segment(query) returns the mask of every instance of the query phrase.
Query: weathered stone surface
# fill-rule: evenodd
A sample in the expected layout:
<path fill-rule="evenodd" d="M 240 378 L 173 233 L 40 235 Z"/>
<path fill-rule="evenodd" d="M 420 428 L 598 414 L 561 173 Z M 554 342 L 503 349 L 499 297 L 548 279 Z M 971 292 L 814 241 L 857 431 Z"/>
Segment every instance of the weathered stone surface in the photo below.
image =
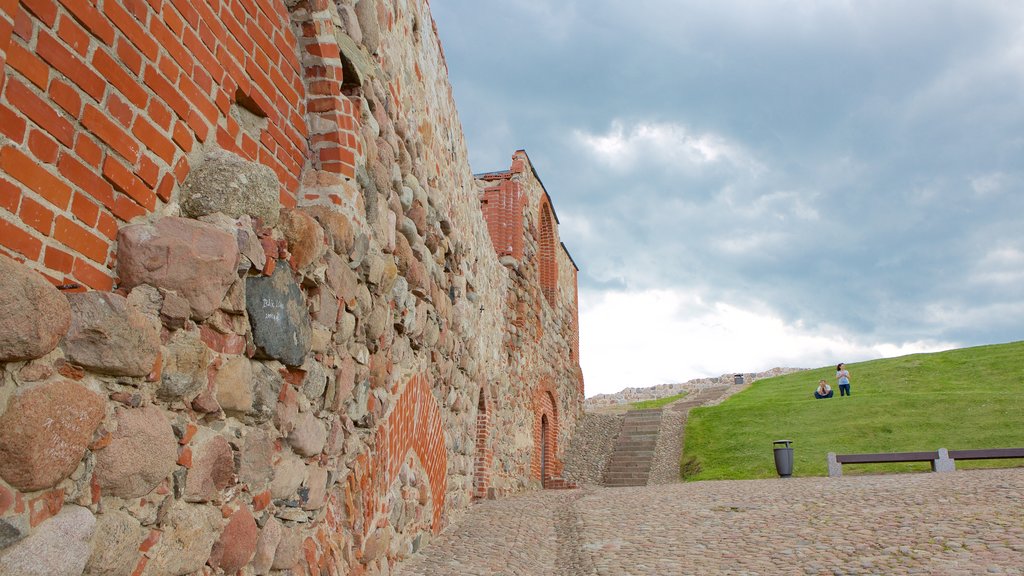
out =
<path fill-rule="evenodd" d="M 314 304 L 313 319 L 317 322 L 326 327 L 333 329 L 336 327 L 340 308 L 340 300 L 328 287 L 319 287 L 310 293 L 310 298 Z"/>
<path fill-rule="evenodd" d="M 282 456 L 280 460 L 275 466 L 275 475 L 271 487 L 273 499 L 287 499 L 294 495 L 295 493 L 305 480 L 306 474 L 306 467 L 301 460 L 290 453 L 286 451 Z"/>
<path fill-rule="evenodd" d="M 326 248 L 324 230 L 313 217 L 302 210 L 282 210 L 281 228 L 288 242 L 291 257 L 290 262 L 295 270 L 303 270 L 322 256 Z"/>
<path fill-rule="evenodd" d="M 151 558 L 142 574 L 148 576 L 169 575 L 178 576 L 195 572 L 201 569 L 209 558 L 214 543 L 218 539 L 221 528 L 221 512 L 214 507 L 175 501 L 168 511 L 162 527 L 163 533 L 158 544 L 151 552 Z"/>
<path fill-rule="evenodd" d="M 62 343 L 65 354 L 71 362 L 100 373 L 127 376 L 146 376 L 152 369 L 160 351 L 159 324 L 128 304 L 127 298 L 111 293 L 90 292 L 68 294 L 67 298 L 72 311 L 72 320 L 70 328 Z"/>
<path fill-rule="evenodd" d="M 0 362 L 32 359 L 42 357 L 54 349 L 62 336 L 67 332 L 71 321 L 71 311 L 66 299 L 41 275 L 5 256 L 0 254 Z"/>
<path fill-rule="evenodd" d="M 255 574 L 262 576 L 269 574 L 274 558 L 275 553 L 282 536 L 283 530 L 280 522 L 271 516 L 267 521 L 261 531 L 257 541 L 255 554 L 251 564 Z"/>
<path fill-rule="evenodd" d="M 292 386 L 288 385 L 282 385 L 281 392 L 278 397 L 278 401 L 274 409 L 274 423 L 280 433 L 286 436 L 290 434 L 295 426 L 295 422 L 299 413 L 299 409 L 298 405 L 299 401 L 298 394 Z"/>
<path fill-rule="evenodd" d="M 150 492 L 173 471 L 177 458 L 177 442 L 169 422 L 160 409 L 153 405 L 142 408 L 130 409 L 118 409 L 116 417 L 117 428 L 112 434 L 111 443 L 105 448 L 96 452 L 96 465 L 94 477 L 104 494 L 126 498 L 140 497 Z"/>
<path fill-rule="evenodd" d="M 317 220 L 325 231 L 325 237 L 334 253 L 346 256 L 352 251 L 354 245 L 355 237 L 350 219 L 346 216 L 337 211 L 325 206 L 314 206 L 305 209 L 307 213 Z"/>
<path fill-rule="evenodd" d="M 306 372 L 302 385 L 301 390 L 304 396 L 312 403 L 316 405 L 321 401 L 327 386 L 327 374 L 320 362 L 312 361 L 303 366 Z"/>
<path fill-rule="evenodd" d="M 12 516 L 4 518 L 0 518 L 0 553 L 7 548 L 26 537 L 30 531 L 29 518 L 23 515 L 19 516 Z"/>
<path fill-rule="evenodd" d="M 165 217 L 152 224 L 139 224 L 124 226 L 118 232 L 118 272 L 122 285 L 129 289 L 141 284 L 149 284 L 162 289 L 175 291 L 189 302 L 192 319 L 203 320 L 217 309 L 231 285 L 237 277 L 236 269 L 239 257 L 237 242 L 233 235 L 209 224 L 177 217 Z"/>
<path fill-rule="evenodd" d="M 308 473 L 305 485 L 305 491 L 303 500 L 301 506 L 304 510 L 316 510 L 323 506 L 325 500 L 327 488 L 327 483 L 329 479 L 329 471 L 325 468 L 318 466 L 309 466 Z"/>
<path fill-rule="evenodd" d="M 0 418 L 0 477 L 19 490 L 29 492 L 52 487 L 74 472 L 85 453 L 94 432 L 104 418 L 104 400 L 78 383 L 62 380 L 18 390 Z"/>
<path fill-rule="evenodd" d="M 191 308 L 189 302 L 184 298 L 173 291 L 162 290 L 163 300 L 160 312 L 160 319 L 164 326 L 172 330 L 177 330 L 184 328 L 191 315 Z"/>
<path fill-rule="evenodd" d="M 273 227 L 278 223 L 279 195 L 280 185 L 275 174 L 270 168 L 221 149 L 216 149 L 209 152 L 198 166 L 194 166 L 181 186 L 182 197 L 181 206 L 183 215 L 194 218 L 218 212 L 236 218 L 245 214 L 260 218 L 266 226 Z"/>
<path fill-rule="evenodd" d="M 296 567 L 302 558 L 302 547 L 303 535 L 301 529 L 297 526 L 283 527 L 282 535 L 276 550 L 274 559 L 271 567 L 276 570 L 286 570 Z"/>
<path fill-rule="evenodd" d="M 145 539 L 146 533 L 139 523 L 127 513 L 116 510 L 109 510 L 97 516 L 95 533 L 91 541 L 91 553 L 85 569 L 84 576 L 127 576 L 131 575 L 139 559 L 139 545 Z"/>
<path fill-rule="evenodd" d="M 357 46 L 355 39 L 344 33 L 338 32 L 335 36 L 340 50 L 346 66 L 346 70 L 351 70 L 355 78 L 352 80 L 361 84 L 374 75 L 376 68 L 372 60 L 365 55 Z M 355 29 L 359 31 L 361 37 L 361 28 L 358 27 L 358 20 L 354 19 Z"/>
<path fill-rule="evenodd" d="M 249 563 L 253 558 L 255 554 L 258 535 L 258 528 L 254 519 L 248 508 L 242 507 L 232 514 L 220 537 L 213 547 L 209 563 L 214 569 L 221 569 L 227 574 L 233 574 Z"/>
<path fill-rule="evenodd" d="M 253 424 L 259 424 L 269 421 L 274 415 L 284 382 L 280 373 L 261 362 L 255 362 L 253 366 L 253 404 L 249 416 Z"/>
<path fill-rule="evenodd" d="M 392 535 L 391 531 L 385 528 L 380 528 L 373 532 L 366 540 L 364 545 L 363 556 L 364 561 L 368 563 L 373 561 L 385 554 L 390 544 Z"/>
<path fill-rule="evenodd" d="M 193 459 L 192 466 L 188 471 L 184 496 L 185 500 L 191 502 L 205 502 L 217 499 L 224 488 L 231 484 L 234 479 L 234 463 L 232 450 L 226 439 L 219 435 L 214 435 L 193 449 Z"/>
<path fill-rule="evenodd" d="M 0 574 L 23 576 L 80 576 L 84 570 L 90 554 L 89 543 L 95 528 L 95 518 L 89 510 L 79 506 L 67 505 L 56 516 L 44 522 L 30 535 L 0 554 Z"/>
<path fill-rule="evenodd" d="M 253 406 L 253 383 L 252 364 L 249 359 L 244 356 L 229 356 L 218 369 L 213 379 L 217 401 L 223 410 L 230 414 L 238 413 L 245 414 L 251 411 Z"/>
<path fill-rule="evenodd" d="M 299 413 L 295 421 L 295 427 L 288 436 L 288 441 L 292 448 L 299 454 L 307 457 L 319 454 L 326 443 L 327 433 L 323 423 L 313 414 L 309 412 Z"/>
<path fill-rule="evenodd" d="M 165 399 L 191 399 L 207 386 L 207 368 L 213 357 L 209 348 L 202 342 L 198 331 L 179 330 L 174 332 L 166 347 L 167 352 L 164 357 L 160 388 L 158 394 Z"/>
<path fill-rule="evenodd" d="M 258 354 L 262 357 L 276 359 L 290 366 L 301 366 L 310 349 L 312 329 L 310 320 L 302 293 L 292 277 L 288 266 L 279 263 L 271 277 L 251 277 L 246 280 L 246 303 L 254 341 Z"/>
<path fill-rule="evenodd" d="M 267 431 L 260 429 L 251 429 L 245 437 L 241 448 L 239 469 L 238 473 L 239 481 L 248 484 L 252 493 L 257 492 L 253 488 L 269 483 L 274 478 L 274 469 L 272 465 L 274 453 L 274 438 Z"/>
<path fill-rule="evenodd" d="M 380 27 L 377 18 L 377 11 L 376 2 L 368 0 L 357 3 L 355 7 L 355 11 L 358 23 L 362 33 L 362 39 L 363 43 L 371 54 L 376 52 L 380 42 Z"/>

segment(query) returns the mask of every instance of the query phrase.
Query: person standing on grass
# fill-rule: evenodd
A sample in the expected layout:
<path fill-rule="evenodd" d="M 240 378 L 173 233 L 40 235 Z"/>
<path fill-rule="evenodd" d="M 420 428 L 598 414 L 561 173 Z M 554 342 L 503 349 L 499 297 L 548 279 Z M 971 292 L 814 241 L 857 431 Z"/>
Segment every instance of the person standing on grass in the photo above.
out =
<path fill-rule="evenodd" d="M 838 385 L 840 392 L 840 396 L 851 396 L 850 385 L 850 376 L 849 371 L 845 369 L 845 363 L 839 363 L 836 368 L 836 376 Z"/>

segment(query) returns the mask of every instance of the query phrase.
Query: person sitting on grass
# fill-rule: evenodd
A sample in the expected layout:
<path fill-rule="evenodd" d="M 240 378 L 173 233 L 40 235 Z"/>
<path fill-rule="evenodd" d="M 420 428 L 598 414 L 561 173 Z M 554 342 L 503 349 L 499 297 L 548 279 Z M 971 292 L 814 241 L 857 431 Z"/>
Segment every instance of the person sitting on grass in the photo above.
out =
<path fill-rule="evenodd" d="M 817 399 L 831 398 L 833 395 L 833 391 L 827 383 L 825 379 L 820 380 L 817 388 L 814 393 L 814 397 Z"/>

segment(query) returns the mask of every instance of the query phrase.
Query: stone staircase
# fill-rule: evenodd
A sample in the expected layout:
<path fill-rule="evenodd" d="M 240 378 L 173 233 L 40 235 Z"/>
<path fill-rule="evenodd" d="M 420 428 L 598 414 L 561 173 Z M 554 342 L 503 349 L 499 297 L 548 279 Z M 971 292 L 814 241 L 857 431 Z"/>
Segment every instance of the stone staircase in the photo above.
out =
<path fill-rule="evenodd" d="M 626 413 L 615 447 L 604 473 L 604 485 L 609 487 L 630 486 L 641 486 L 647 484 L 652 462 L 654 458 L 662 416 L 662 409 L 652 409 L 648 410 L 634 410 Z"/>

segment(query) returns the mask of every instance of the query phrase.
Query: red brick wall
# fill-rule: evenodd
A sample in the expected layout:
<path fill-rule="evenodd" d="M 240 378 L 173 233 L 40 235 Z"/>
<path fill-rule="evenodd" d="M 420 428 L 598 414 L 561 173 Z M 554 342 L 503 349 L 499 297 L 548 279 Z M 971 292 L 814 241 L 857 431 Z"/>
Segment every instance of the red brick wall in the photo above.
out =
<path fill-rule="evenodd" d="M 557 262 L 555 254 L 556 246 L 556 240 L 550 203 L 544 198 L 541 202 L 539 219 L 540 223 L 539 238 L 539 276 L 542 292 L 550 305 L 555 307 L 558 287 L 558 275 Z"/>
<path fill-rule="evenodd" d="M 108 0 L 99 7 L 85 0 L 0 0 L 0 136 L 0 249 L 60 282 L 77 282 L 98 290 L 112 288 L 112 243 L 119 225 L 152 212 L 169 199 L 190 170 L 189 157 L 199 145 L 215 145 L 271 167 L 281 183 L 281 201 L 284 206 L 296 205 L 302 171 L 308 161 L 313 171 L 352 176 L 356 149 L 352 102 L 340 97 L 341 65 L 329 22 L 296 22 L 303 40 L 299 42 L 283 0 Z M 268 126 L 256 135 L 247 133 L 230 113 L 234 104 L 266 118 Z M 308 135 L 308 114 L 329 121 L 316 134 Z M 307 57 L 300 63 L 299 47 Z"/>
<path fill-rule="evenodd" d="M 525 240 L 523 227 L 522 212 L 526 204 L 526 197 L 522 192 L 520 184 L 504 178 L 495 185 L 485 189 L 481 207 L 484 215 L 495 251 L 500 256 L 509 255 L 519 260 L 523 257 Z"/>
<path fill-rule="evenodd" d="M 558 438 L 559 425 L 557 408 L 558 404 L 554 395 L 553 385 L 550 380 L 546 380 L 538 385 L 533 399 L 534 407 L 534 447 L 531 459 L 531 477 L 541 481 L 543 485 L 548 479 L 561 474 L 562 464 L 557 458 Z M 546 451 L 546 463 L 545 478 L 541 476 L 542 449 Z M 546 417 L 547 429 L 545 435 L 542 424 Z"/>

